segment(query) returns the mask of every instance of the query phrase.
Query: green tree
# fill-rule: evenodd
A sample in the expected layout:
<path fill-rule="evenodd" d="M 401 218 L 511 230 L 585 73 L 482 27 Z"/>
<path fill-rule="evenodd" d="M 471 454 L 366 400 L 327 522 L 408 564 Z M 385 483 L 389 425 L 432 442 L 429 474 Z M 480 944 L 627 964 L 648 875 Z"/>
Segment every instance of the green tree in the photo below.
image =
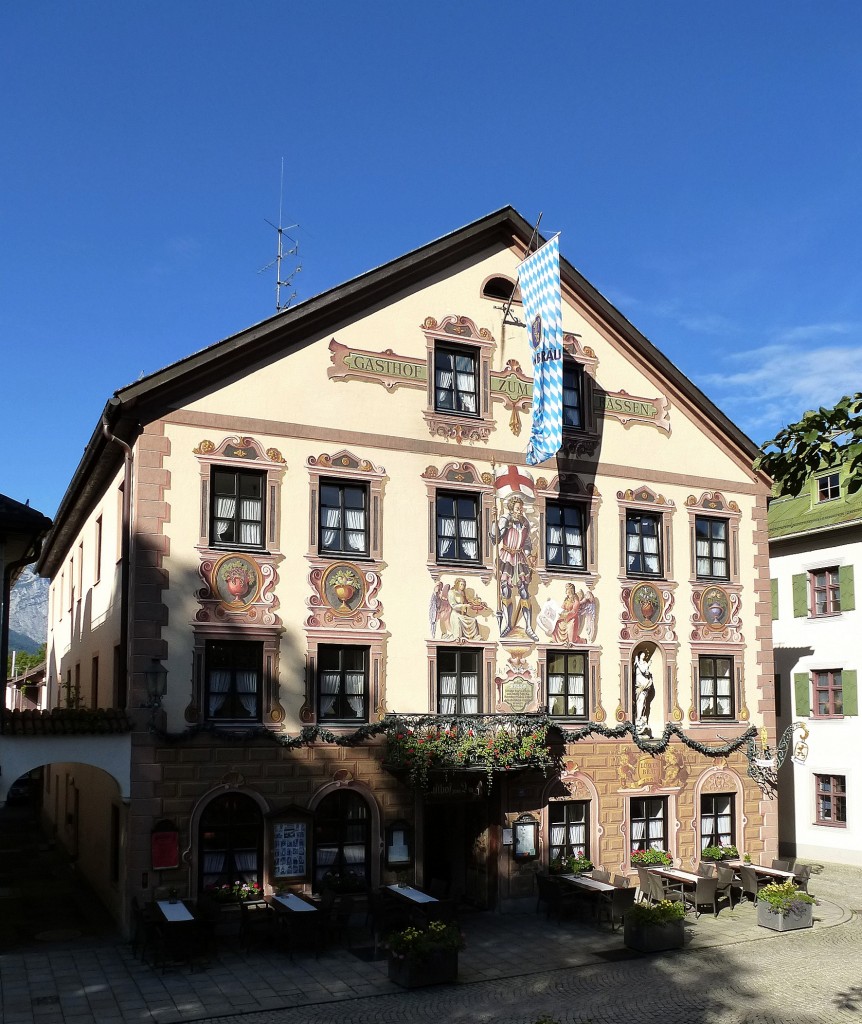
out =
<path fill-rule="evenodd" d="M 780 494 L 796 496 L 800 493 L 807 479 L 816 472 L 839 467 L 843 464 L 847 467 L 848 493 L 854 493 L 862 487 L 862 392 L 840 398 L 835 406 L 806 412 L 800 421 L 789 425 L 761 446 L 762 455 L 754 462 L 754 469 L 766 472 L 777 482 Z"/>
<path fill-rule="evenodd" d="M 42 663 L 46 658 L 46 643 L 43 643 L 35 653 L 31 654 L 21 651 L 17 652 L 15 662 L 15 669 L 16 675 L 20 675 Z M 12 656 L 10 652 L 7 661 L 7 668 L 6 673 L 8 679 L 10 677 L 12 669 Z"/>

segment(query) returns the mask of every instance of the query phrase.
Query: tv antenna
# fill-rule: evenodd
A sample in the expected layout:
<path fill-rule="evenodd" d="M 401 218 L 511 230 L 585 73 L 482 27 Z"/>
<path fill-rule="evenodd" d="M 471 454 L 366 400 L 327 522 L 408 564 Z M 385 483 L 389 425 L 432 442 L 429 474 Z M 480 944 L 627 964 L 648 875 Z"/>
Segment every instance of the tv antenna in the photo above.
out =
<path fill-rule="evenodd" d="M 299 247 L 298 241 L 287 233 L 290 230 L 297 228 L 299 224 L 291 224 L 285 228 L 282 223 L 284 171 L 284 157 L 281 161 L 281 175 L 278 225 L 273 224 L 265 218 L 265 222 L 275 229 L 277 236 L 277 250 L 275 259 L 260 269 L 257 273 L 263 273 L 276 266 L 276 314 L 290 307 L 297 294 L 295 288 L 283 303 L 281 294 L 282 288 L 290 288 L 296 275 L 301 271 L 302 267 L 299 262 L 286 277 L 282 278 L 282 265 L 285 257 L 298 257 Z M 285 251 L 285 237 L 290 245 Z"/>

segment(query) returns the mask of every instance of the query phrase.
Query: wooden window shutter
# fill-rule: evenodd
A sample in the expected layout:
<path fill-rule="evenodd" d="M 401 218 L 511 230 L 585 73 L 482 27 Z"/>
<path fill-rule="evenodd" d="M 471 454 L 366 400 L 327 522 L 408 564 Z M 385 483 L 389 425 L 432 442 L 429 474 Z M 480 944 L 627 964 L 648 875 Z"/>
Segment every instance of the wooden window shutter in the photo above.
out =
<path fill-rule="evenodd" d="M 777 620 L 779 616 L 778 589 L 778 580 L 774 578 L 770 580 L 771 588 L 772 620 Z"/>
<path fill-rule="evenodd" d="M 843 699 L 843 714 L 846 716 L 858 716 L 857 682 L 857 674 L 856 670 L 842 670 L 842 677 Z"/>
<path fill-rule="evenodd" d="M 794 617 L 806 617 L 808 614 L 808 583 L 807 574 L 803 573 L 794 575 L 792 579 L 793 601 L 793 613 Z"/>
<path fill-rule="evenodd" d="M 796 712 L 797 716 L 810 716 L 810 679 L 808 671 L 802 673 L 794 673 L 794 681 Z"/>
<path fill-rule="evenodd" d="M 853 565 L 847 565 L 845 566 L 840 566 L 838 571 L 839 575 L 840 597 L 842 611 L 850 611 L 855 609 L 854 574 L 854 569 Z"/>

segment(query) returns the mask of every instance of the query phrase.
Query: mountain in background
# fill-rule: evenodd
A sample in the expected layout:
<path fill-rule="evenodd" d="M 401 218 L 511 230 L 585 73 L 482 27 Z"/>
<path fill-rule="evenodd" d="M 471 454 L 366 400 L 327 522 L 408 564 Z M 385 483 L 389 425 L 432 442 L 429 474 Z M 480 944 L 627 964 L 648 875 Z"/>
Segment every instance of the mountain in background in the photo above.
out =
<path fill-rule="evenodd" d="M 48 604 L 49 581 L 36 575 L 30 566 L 22 572 L 11 593 L 10 600 L 10 622 L 9 651 L 20 650 L 34 653 L 47 640 Z"/>

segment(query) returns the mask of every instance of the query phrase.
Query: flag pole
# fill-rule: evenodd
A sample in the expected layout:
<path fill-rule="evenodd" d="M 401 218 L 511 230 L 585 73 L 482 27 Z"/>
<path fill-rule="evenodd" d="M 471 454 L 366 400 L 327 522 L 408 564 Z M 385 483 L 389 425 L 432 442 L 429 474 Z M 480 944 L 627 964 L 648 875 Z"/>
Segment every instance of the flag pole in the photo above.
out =
<path fill-rule="evenodd" d="M 529 241 L 525 258 L 531 254 L 534 242 L 538 235 L 539 226 L 543 216 L 543 212 L 540 212 Z M 507 316 L 508 316 L 517 286 L 517 278 L 516 283 L 512 290 L 512 294 L 503 309 L 502 323 L 505 325 Z M 520 322 L 517 326 L 523 326 Z"/>

